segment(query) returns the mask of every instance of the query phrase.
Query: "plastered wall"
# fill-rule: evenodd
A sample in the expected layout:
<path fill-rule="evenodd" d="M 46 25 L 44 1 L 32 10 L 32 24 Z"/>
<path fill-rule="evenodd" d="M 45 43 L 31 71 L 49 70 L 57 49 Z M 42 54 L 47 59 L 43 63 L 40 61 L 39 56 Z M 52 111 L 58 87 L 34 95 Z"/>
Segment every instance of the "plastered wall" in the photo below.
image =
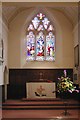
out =
<path fill-rule="evenodd" d="M 76 24 L 73 30 L 73 34 L 74 38 L 73 41 L 74 39 L 74 50 L 76 46 L 79 45 L 79 24 Z M 75 67 L 75 62 L 74 65 L 74 74 L 76 74 L 77 78 L 76 76 L 76 80 L 74 77 L 74 83 L 79 84 L 80 86 L 80 77 L 79 70 L 80 72 L 79 68 L 80 69 L 79 65 L 78 67 Z M 79 54 L 80 54 L 80 53 L 79 52 Z M 79 62 L 80 62 L 80 61 L 79 60 Z"/>

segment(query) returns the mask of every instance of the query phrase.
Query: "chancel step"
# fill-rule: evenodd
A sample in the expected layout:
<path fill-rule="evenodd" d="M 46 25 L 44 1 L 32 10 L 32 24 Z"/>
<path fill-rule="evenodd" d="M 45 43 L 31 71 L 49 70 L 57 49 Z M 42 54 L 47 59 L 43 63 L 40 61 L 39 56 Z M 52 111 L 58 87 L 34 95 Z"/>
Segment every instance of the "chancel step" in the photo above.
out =
<path fill-rule="evenodd" d="M 26 101 L 22 100 L 9 100 L 2 104 L 2 109 L 5 110 L 23 110 L 32 109 L 36 110 L 37 108 L 37 110 L 42 109 L 49 109 L 47 110 L 52 109 L 60 109 L 58 110 L 63 109 L 65 109 L 66 106 L 66 109 L 79 109 L 80 107 L 79 108 L 80 104 L 77 102 L 79 101 L 69 100 L 66 101 L 65 99 L 64 101 L 59 99 L 59 100 L 56 99 L 52 101 L 52 98 L 50 102 L 49 98 L 47 102 L 47 100 L 42 100 L 41 98 L 41 102 L 39 98 L 39 100 L 37 99 L 33 100 L 35 99 L 30 100 L 32 99 L 27 99 Z"/>

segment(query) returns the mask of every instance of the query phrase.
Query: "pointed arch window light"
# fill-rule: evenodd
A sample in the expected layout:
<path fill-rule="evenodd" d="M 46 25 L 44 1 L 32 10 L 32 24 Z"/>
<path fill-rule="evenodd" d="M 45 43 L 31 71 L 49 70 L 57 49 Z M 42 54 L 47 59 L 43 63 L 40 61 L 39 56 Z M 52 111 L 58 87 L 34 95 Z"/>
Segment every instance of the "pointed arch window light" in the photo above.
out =
<path fill-rule="evenodd" d="M 42 13 L 38 13 L 31 21 L 27 28 L 26 44 L 26 60 L 29 61 L 35 61 L 33 60 L 41 61 L 45 61 L 43 60 L 50 61 L 55 61 L 55 31 L 54 27 L 51 23 L 49 19 Z"/>

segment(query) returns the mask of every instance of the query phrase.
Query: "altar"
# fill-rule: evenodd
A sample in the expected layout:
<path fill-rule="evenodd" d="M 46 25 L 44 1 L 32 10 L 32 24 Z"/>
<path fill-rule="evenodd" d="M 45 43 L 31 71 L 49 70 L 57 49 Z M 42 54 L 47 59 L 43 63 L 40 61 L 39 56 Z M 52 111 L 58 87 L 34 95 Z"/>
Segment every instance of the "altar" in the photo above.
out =
<path fill-rule="evenodd" d="M 26 97 L 29 98 L 56 98 L 56 91 L 55 93 L 56 89 L 55 82 L 50 83 L 44 82 L 29 82 L 31 83 L 26 83 Z"/>

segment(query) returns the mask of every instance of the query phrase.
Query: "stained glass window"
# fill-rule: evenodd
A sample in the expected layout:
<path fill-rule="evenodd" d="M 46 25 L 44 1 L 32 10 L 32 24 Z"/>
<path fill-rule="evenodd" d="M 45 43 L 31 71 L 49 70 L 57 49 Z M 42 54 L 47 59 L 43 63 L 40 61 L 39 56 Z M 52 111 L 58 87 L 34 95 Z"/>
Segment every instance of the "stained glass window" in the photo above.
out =
<path fill-rule="evenodd" d="M 49 35 L 46 36 L 46 60 L 51 61 L 55 60 L 55 37 L 52 32 L 49 32 Z"/>
<path fill-rule="evenodd" d="M 33 25 L 31 23 L 28 28 L 28 31 L 33 30 L 34 30 Z"/>
<path fill-rule="evenodd" d="M 40 20 L 39 21 L 37 17 L 35 17 L 32 21 L 33 24 L 35 29 L 37 29 L 39 24 Z"/>
<path fill-rule="evenodd" d="M 41 19 L 44 17 L 45 17 L 45 15 L 41 13 L 37 14 L 37 18 L 38 16 L 40 20 Z"/>
<path fill-rule="evenodd" d="M 39 31 L 44 30 L 43 25 L 40 25 L 37 30 Z"/>
<path fill-rule="evenodd" d="M 27 50 L 26 55 L 27 53 L 27 59 L 25 60 L 35 60 L 35 34 L 34 36 L 33 32 L 29 32 L 29 35 L 27 35 L 27 41 L 26 45 L 27 43 L 26 47 L 27 45 Z"/>
<path fill-rule="evenodd" d="M 45 61 L 43 60 L 50 61 L 54 61 L 55 59 L 55 31 L 54 27 L 51 23 L 51 22 L 47 17 L 47 16 L 42 13 L 38 13 L 31 21 L 27 28 L 26 47 L 26 60 L 29 61 L 35 61 L 33 60 L 41 61 Z"/>
<path fill-rule="evenodd" d="M 38 36 L 37 34 L 36 41 L 36 60 L 44 61 L 42 60 L 44 60 L 44 37 L 43 32 L 40 32 Z"/>
<path fill-rule="evenodd" d="M 48 29 L 48 31 L 50 31 L 54 30 L 53 26 L 51 24 Z"/>
<path fill-rule="evenodd" d="M 50 21 L 49 22 L 48 18 L 44 18 L 44 20 L 42 20 L 44 27 L 46 30 L 48 27 L 48 25 Z"/>

